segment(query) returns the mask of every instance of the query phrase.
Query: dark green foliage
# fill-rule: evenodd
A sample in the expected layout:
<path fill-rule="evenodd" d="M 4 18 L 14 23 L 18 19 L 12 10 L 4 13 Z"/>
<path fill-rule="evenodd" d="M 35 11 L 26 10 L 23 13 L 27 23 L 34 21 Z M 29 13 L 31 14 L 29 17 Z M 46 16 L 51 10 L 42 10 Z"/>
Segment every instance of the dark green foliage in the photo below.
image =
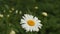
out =
<path fill-rule="evenodd" d="M 0 14 L 3 14 L 5 16 L 1 17 L 0 18 L 0 34 L 8 34 L 12 31 L 10 30 L 14 30 L 16 33 L 17 34 L 60 34 L 60 0 L 0 0 Z M 38 17 L 41 21 L 42 25 L 43 23 L 42 29 L 39 30 L 39 32 L 25 32 L 25 30 L 21 27 L 20 22 L 20 20 L 24 14 L 32 14 L 34 16 Z M 46 17 L 42 15 L 42 12 L 45 12 L 49 15 L 47 16 Z M 36 7 L 37 5 L 38 9 L 33 8 Z M 21 10 L 22 12 L 22 14 L 19 13 Z M 16 14 L 16 10 L 18 10 L 18 13 L 17 12 Z M 10 15 L 8 18 L 7 15 Z M 14 10 L 11 9 L 14 8 Z M 13 12 L 8 12 L 11 11 Z M 5 12 L 4 13 L 4 11 L 5 11 Z"/>

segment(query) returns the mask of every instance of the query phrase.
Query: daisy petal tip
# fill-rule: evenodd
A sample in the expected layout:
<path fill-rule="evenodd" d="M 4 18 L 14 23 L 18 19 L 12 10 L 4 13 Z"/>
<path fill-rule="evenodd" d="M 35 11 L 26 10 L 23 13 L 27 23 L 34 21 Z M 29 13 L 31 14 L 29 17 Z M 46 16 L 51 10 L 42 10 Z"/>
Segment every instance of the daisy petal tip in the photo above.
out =
<path fill-rule="evenodd" d="M 38 32 L 40 30 L 38 29 L 35 31 Z"/>

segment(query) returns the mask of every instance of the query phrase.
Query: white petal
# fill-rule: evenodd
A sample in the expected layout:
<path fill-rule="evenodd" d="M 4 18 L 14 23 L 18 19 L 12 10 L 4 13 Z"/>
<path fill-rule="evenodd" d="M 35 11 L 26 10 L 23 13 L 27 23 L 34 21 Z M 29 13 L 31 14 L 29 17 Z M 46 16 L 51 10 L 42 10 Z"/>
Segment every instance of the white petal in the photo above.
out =
<path fill-rule="evenodd" d="M 39 26 L 40 30 L 42 26 L 42 25 L 41 23 Z"/>
<path fill-rule="evenodd" d="M 35 28 L 34 26 L 33 31 L 36 31 L 36 27 Z"/>
<path fill-rule="evenodd" d="M 26 32 L 28 32 L 30 28 L 28 27 L 24 29 L 26 29 Z"/>
<path fill-rule="evenodd" d="M 32 19 L 34 17 L 31 15 L 25 14 L 24 16 L 29 19 Z"/>
<path fill-rule="evenodd" d="M 41 20 L 37 20 L 37 22 L 41 22 Z"/>
<path fill-rule="evenodd" d="M 39 30 L 37 27 L 36 31 L 38 32 Z"/>
<path fill-rule="evenodd" d="M 33 17 L 34 16 L 30 15 L 30 19 L 33 19 Z"/>
<path fill-rule="evenodd" d="M 25 21 L 27 20 L 21 19 L 21 23 L 19 24 L 24 24 L 28 22 Z"/>
<path fill-rule="evenodd" d="M 38 18 L 36 17 L 33 18 L 36 20 L 38 20 Z"/>
<path fill-rule="evenodd" d="M 34 20 L 37 22 L 41 22 L 41 20 L 37 20 L 39 19 L 35 17 Z"/>
<path fill-rule="evenodd" d="M 24 14 L 25 17 L 28 17 L 28 14 Z"/>
<path fill-rule="evenodd" d="M 32 28 L 30 28 L 31 33 L 32 32 Z"/>
<path fill-rule="evenodd" d="M 22 16 L 24 20 L 25 18 L 26 20 L 26 17 Z"/>
<path fill-rule="evenodd" d="M 27 28 L 27 25 L 25 24 L 20 25 L 23 27 L 21 28 Z"/>

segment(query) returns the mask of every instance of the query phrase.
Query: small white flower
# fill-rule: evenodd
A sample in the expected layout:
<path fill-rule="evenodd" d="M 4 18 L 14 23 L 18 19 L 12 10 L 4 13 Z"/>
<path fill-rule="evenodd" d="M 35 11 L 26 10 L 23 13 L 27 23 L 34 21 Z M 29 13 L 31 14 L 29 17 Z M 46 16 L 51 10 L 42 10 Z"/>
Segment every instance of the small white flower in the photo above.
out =
<path fill-rule="evenodd" d="M 5 15 L 1 14 L 0 13 L 0 17 L 3 17 Z"/>
<path fill-rule="evenodd" d="M 36 31 L 38 32 L 40 27 L 40 30 L 42 25 L 40 22 L 42 21 L 38 20 L 38 18 L 37 17 L 33 17 L 33 16 L 28 14 L 24 14 L 23 19 L 21 19 L 21 23 L 20 23 L 22 27 L 23 28 L 27 31 L 25 32 L 31 31 L 29 32 Z"/>
<path fill-rule="evenodd" d="M 18 10 L 16 10 L 16 15 L 18 12 Z"/>
<path fill-rule="evenodd" d="M 6 12 L 4 9 L 3 12 Z"/>
<path fill-rule="evenodd" d="M 45 12 L 42 12 L 42 15 L 47 16 L 49 15 Z"/>
<path fill-rule="evenodd" d="M 11 34 L 15 34 L 15 31 L 13 30 L 9 33 Z"/>
<path fill-rule="evenodd" d="M 36 6 L 35 9 L 38 9 L 38 6 Z"/>
<path fill-rule="evenodd" d="M 22 14 L 22 11 L 20 9 L 19 14 Z"/>
<path fill-rule="evenodd" d="M 10 13 L 14 12 L 10 10 L 9 10 Z"/>
<path fill-rule="evenodd" d="M 14 10 L 14 8 L 10 8 L 13 10 Z"/>
<path fill-rule="evenodd" d="M 8 17 L 10 17 L 9 13 L 7 16 Z"/>

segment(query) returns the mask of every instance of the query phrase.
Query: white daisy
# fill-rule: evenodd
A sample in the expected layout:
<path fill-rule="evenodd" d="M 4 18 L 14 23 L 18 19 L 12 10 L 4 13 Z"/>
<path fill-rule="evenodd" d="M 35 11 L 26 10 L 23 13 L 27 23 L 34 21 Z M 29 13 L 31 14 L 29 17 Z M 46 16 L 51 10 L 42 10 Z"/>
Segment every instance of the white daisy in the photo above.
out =
<path fill-rule="evenodd" d="M 29 32 L 36 31 L 38 32 L 40 27 L 40 30 L 42 25 L 40 22 L 42 21 L 38 20 L 38 18 L 37 17 L 33 17 L 33 16 L 28 14 L 24 14 L 23 19 L 21 19 L 21 23 L 20 23 L 22 27 L 23 28 L 27 31 L 25 32 L 31 31 Z"/>

